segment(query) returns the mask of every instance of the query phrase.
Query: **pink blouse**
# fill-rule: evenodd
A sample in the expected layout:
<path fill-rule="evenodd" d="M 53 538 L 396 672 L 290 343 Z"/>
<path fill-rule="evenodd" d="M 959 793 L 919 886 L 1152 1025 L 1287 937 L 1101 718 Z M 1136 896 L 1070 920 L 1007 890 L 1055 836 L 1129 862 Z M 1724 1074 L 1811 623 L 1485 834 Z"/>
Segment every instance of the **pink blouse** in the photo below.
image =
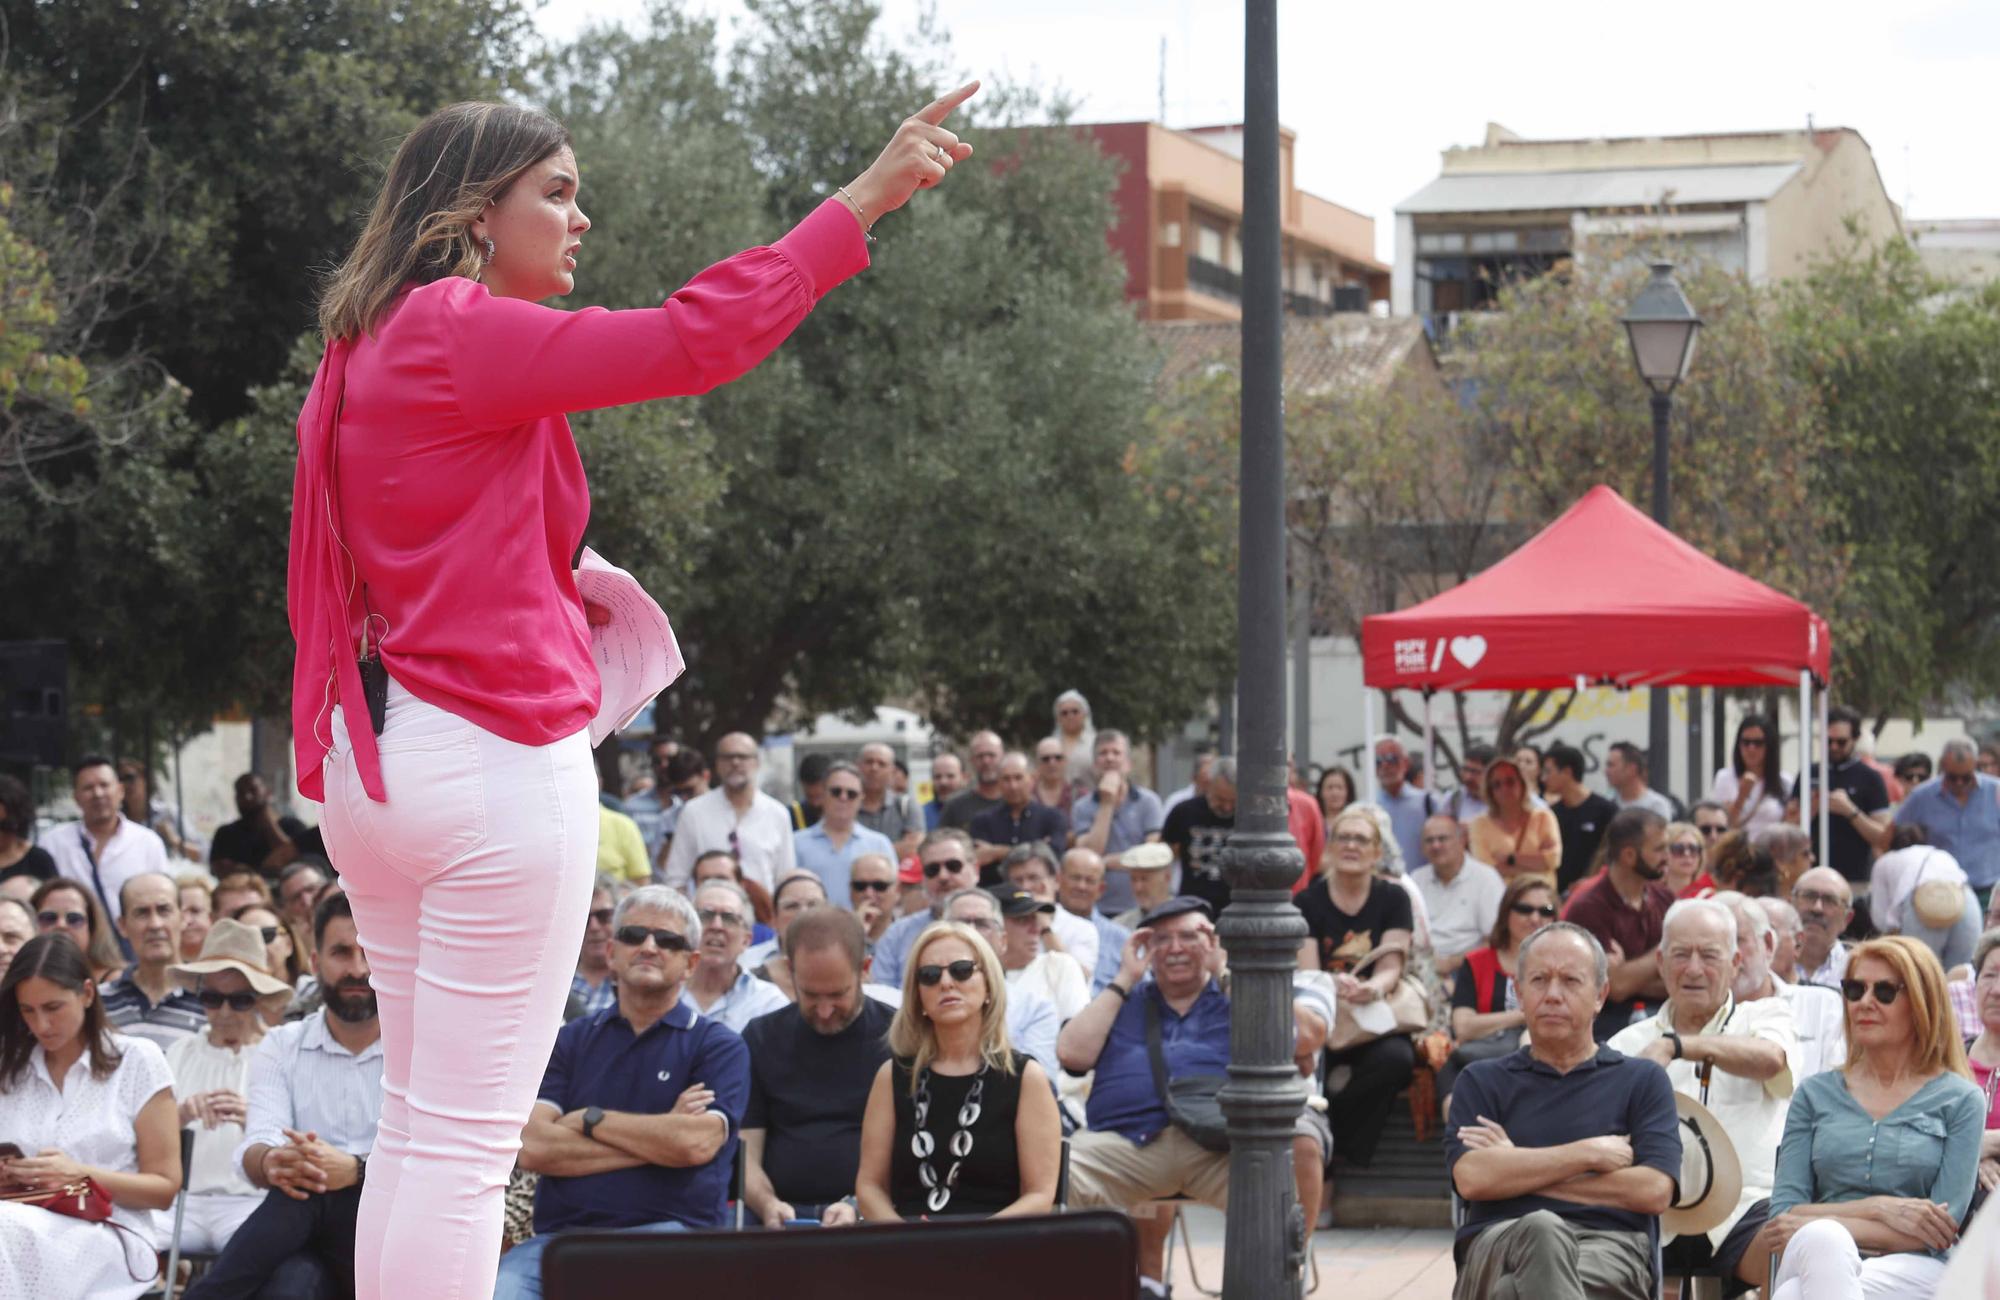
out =
<path fill-rule="evenodd" d="M 388 672 L 415 696 L 519 744 L 544 745 L 586 727 L 599 705 L 599 682 L 571 569 L 589 518 L 588 486 L 565 413 L 708 391 L 752 369 L 782 342 L 826 292 L 868 265 L 865 240 L 849 209 L 830 199 L 773 246 L 748 250 L 709 268 L 655 309 L 567 311 L 492 295 L 478 282 L 453 276 L 407 290 L 370 336 L 329 343 L 299 419 L 289 572 L 289 615 L 296 642 L 293 717 L 299 790 L 321 801 L 332 706 L 343 702 L 362 786 L 376 801 L 386 801 L 354 656 L 367 605 Z"/>

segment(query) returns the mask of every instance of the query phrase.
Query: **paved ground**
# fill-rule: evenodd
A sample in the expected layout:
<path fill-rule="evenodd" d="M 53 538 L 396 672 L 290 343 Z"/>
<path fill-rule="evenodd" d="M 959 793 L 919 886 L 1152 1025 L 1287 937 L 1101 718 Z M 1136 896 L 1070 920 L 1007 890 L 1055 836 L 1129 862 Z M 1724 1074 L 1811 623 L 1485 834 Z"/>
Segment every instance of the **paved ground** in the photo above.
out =
<path fill-rule="evenodd" d="M 1313 1245 L 1319 1270 L 1319 1286 L 1307 1294 L 1336 1300 L 1449 1300 L 1455 1274 L 1451 1258 L 1451 1233 L 1444 1229 L 1331 1229 L 1314 1233 Z M 1223 1272 L 1223 1216 L 1202 1206 L 1190 1206 L 1184 1211 L 1193 1243 L 1196 1270 L 1203 1285 L 1219 1291 Z M 1177 1241 L 1171 1268 L 1177 1300 L 1201 1300 L 1188 1275 L 1186 1253 Z"/>

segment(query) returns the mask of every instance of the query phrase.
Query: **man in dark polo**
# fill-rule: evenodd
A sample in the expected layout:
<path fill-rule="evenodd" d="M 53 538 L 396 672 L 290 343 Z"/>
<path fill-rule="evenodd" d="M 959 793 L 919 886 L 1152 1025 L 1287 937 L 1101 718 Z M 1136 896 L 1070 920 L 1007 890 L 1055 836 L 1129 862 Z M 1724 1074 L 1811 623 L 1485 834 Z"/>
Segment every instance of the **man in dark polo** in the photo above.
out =
<path fill-rule="evenodd" d="M 1046 842 L 1055 854 L 1060 855 L 1067 843 L 1067 824 L 1060 812 L 1033 800 L 1034 776 L 1028 756 L 1018 751 L 1004 754 L 999 767 L 1000 805 L 974 816 L 968 828 L 973 837 L 982 887 L 1006 885 L 1001 865 L 1013 847 L 1036 841 Z"/>
<path fill-rule="evenodd" d="M 1651 1060 L 1626 1056 L 1594 1041 L 1593 1021 L 1610 993 L 1607 954 L 1588 930 L 1558 921 L 1523 941 L 1517 956 L 1518 986 L 1526 1022 L 1524 1050 L 1470 1065 L 1455 1084 L 1447 1130 L 1447 1173 L 1466 1210 L 1455 1240 L 1457 1300 L 1649 1300 L 1655 1293 L 1653 1246 L 1658 1218 L 1673 1201 L 1682 1159 L 1673 1089 L 1665 1071 Z"/>
<path fill-rule="evenodd" d="M 520 1165 L 542 1175 L 536 1194 L 535 1236 L 512 1249 L 501 1260 L 494 1300 L 540 1300 L 540 1260 L 550 1240 L 560 1232 L 623 1230 L 653 1232 L 722 1227 L 741 1119 L 749 1090 L 749 1053 L 740 1036 L 718 1021 L 699 1015 L 682 995 L 694 958 L 700 923 L 687 897 L 666 886 L 645 886 L 622 899 L 613 917 L 611 962 L 618 993 L 616 1006 L 569 1021 L 559 1033 L 537 1102 L 523 1131 Z"/>
<path fill-rule="evenodd" d="M 885 1037 L 896 1010 L 862 991 L 867 959 L 864 930 L 853 914 L 838 908 L 819 908 L 800 917 L 787 929 L 784 943 L 798 1002 L 752 1020 L 743 1032 L 751 1057 L 751 1083 L 742 1131 L 746 1207 L 767 1227 L 782 1227 L 789 1221 L 818 1219 L 852 1192 L 857 1174 L 862 1120 L 876 1073 L 889 1055 Z"/>

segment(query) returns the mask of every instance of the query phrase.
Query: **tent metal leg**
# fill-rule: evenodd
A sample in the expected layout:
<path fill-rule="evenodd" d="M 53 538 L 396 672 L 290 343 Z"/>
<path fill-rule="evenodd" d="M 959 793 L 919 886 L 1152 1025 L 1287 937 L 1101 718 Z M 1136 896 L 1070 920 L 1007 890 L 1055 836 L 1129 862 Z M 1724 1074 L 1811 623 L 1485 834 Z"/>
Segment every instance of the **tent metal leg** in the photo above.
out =
<path fill-rule="evenodd" d="M 1819 840 L 1822 863 L 1830 863 L 1830 806 L 1830 755 L 1820 754 Z M 1819 694 L 1819 736 L 1824 750 L 1828 729 L 1830 682 L 1821 686 Z M 1858 734 L 1855 741 L 1858 746 Z"/>
<path fill-rule="evenodd" d="M 1369 801 L 1379 803 L 1380 796 L 1374 761 L 1377 739 L 1377 731 L 1375 719 L 1374 692 L 1364 684 L 1362 699 L 1362 710 L 1364 730 L 1364 754 L 1361 764 L 1364 770 Z"/>
<path fill-rule="evenodd" d="M 1811 762 L 1814 751 L 1812 743 L 1812 676 L 1809 669 L 1801 672 L 1799 691 L 1799 737 L 1800 773 L 1809 775 Z M 1799 802 L 1799 828 L 1810 833 L 1810 801 L 1802 798 Z"/>

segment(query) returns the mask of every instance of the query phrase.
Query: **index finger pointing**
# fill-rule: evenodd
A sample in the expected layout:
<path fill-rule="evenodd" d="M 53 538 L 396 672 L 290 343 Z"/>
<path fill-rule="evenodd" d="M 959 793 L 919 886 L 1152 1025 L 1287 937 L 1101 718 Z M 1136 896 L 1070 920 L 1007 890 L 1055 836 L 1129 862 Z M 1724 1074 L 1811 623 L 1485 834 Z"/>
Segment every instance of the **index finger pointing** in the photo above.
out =
<path fill-rule="evenodd" d="M 918 119 L 932 125 L 939 125 L 953 111 L 980 89 L 980 82 L 975 80 L 934 101 L 916 114 Z"/>

